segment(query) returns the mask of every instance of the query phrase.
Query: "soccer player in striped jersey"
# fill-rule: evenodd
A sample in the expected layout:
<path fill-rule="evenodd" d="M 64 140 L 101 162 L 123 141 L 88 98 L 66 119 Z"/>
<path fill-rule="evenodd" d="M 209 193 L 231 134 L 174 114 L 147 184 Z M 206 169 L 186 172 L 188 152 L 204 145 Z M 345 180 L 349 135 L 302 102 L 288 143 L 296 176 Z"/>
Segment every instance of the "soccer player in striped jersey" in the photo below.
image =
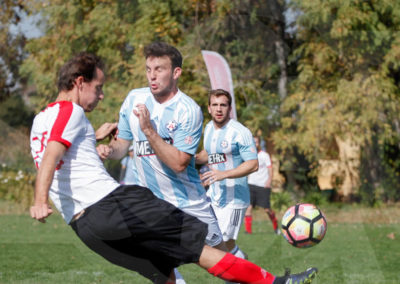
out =
<path fill-rule="evenodd" d="M 226 250 L 218 224 L 210 203 L 207 199 L 205 190 L 202 185 L 196 168 L 194 156 L 201 138 L 203 118 L 201 110 L 194 100 L 178 89 L 178 80 L 182 71 L 182 56 L 176 48 L 162 42 L 155 42 L 145 47 L 146 73 L 149 87 L 136 89 L 129 92 L 120 110 L 118 129 L 119 130 L 118 139 L 107 145 L 100 145 L 98 149 L 101 158 L 120 159 L 125 155 L 133 139 L 134 151 L 134 158 L 138 177 L 139 185 L 150 188 L 157 197 L 167 201 L 191 215 L 198 218 L 209 225 L 209 232 L 206 239 L 206 243 L 211 246 Z"/>
<path fill-rule="evenodd" d="M 245 254 L 240 250 L 236 244 L 236 240 L 243 220 L 245 211 L 249 204 L 249 191 L 246 176 L 253 172 L 257 171 L 258 167 L 257 151 L 250 130 L 237 121 L 230 118 L 231 104 L 232 100 L 231 95 L 227 91 L 220 89 L 210 90 L 208 101 L 208 110 L 212 119 L 206 126 L 204 136 L 204 150 L 195 156 L 198 164 L 208 164 L 211 170 L 201 175 L 204 184 L 209 186 L 207 194 L 211 199 L 212 205 L 218 221 L 226 246 L 230 252 L 240 257 L 245 257 Z"/>

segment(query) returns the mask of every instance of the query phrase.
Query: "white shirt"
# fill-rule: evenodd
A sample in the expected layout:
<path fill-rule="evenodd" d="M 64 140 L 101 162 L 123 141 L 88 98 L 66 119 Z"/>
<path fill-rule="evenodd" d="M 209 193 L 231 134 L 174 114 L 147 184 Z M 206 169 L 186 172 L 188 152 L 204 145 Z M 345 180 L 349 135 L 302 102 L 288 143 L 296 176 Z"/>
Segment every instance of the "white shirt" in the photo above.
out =
<path fill-rule="evenodd" d="M 252 173 L 248 176 L 248 183 L 252 185 L 255 185 L 261 187 L 265 187 L 268 180 L 270 178 L 268 168 L 272 168 L 272 163 L 269 154 L 266 152 L 262 150 L 258 152 L 258 155 L 259 167 L 257 171 Z"/>
<path fill-rule="evenodd" d="M 56 169 L 49 193 L 51 199 L 68 224 L 74 215 L 98 201 L 107 195 L 120 185 L 107 173 L 96 151 L 96 141 L 94 129 L 86 117 L 83 109 L 78 105 L 70 102 L 60 101 L 48 105 L 46 109 L 37 114 L 34 120 L 30 136 L 31 151 L 37 168 L 39 168 L 43 157 L 44 151 L 49 141 L 56 141 L 62 143 L 68 148 Z"/>

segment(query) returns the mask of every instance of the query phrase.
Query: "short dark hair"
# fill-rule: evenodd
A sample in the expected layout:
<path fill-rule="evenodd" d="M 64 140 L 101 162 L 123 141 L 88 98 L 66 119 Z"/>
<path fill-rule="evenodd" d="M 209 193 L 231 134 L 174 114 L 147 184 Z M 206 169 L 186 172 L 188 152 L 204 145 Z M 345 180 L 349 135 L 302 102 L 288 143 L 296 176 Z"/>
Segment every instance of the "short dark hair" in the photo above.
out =
<path fill-rule="evenodd" d="M 182 56 L 180 52 L 174 47 L 166 43 L 162 42 L 153 42 L 145 47 L 144 50 L 144 54 L 146 59 L 153 56 L 156 57 L 168 56 L 171 60 L 172 68 L 173 69 L 177 67 L 182 67 Z"/>
<path fill-rule="evenodd" d="M 75 79 L 80 76 L 83 76 L 85 82 L 89 82 L 96 78 L 96 69 L 98 68 L 104 72 L 104 64 L 101 59 L 101 58 L 93 54 L 86 52 L 81 52 L 76 55 L 72 58 L 60 68 L 57 85 L 58 87 L 58 91 L 68 91 L 73 89 Z"/>
<path fill-rule="evenodd" d="M 228 98 L 228 103 L 230 107 L 232 103 L 232 98 L 229 92 L 222 89 L 213 89 L 215 90 L 210 90 L 208 96 L 208 105 L 210 105 L 211 101 L 211 97 L 214 96 L 218 97 L 220 96 L 224 96 Z"/>

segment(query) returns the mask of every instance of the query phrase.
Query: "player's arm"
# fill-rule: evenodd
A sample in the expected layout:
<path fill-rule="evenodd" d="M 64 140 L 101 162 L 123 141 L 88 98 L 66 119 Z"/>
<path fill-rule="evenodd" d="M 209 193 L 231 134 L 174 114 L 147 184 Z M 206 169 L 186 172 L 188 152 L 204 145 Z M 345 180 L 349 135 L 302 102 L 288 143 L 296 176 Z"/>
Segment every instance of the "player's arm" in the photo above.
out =
<path fill-rule="evenodd" d="M 101 159 L 105 160 L 106 159 L 114 159 L 118 160 L 123 158 L 128 152 L 130 146 L 132 142 L 130 140 L 126 140 L 118 137 L 117 138 L 112 140 L 108 145 L 104 144 L 101 144 L 96 147 L 98 153 Z"/>
<path fill-rule="evenodd" d="M 106 122 L 97 129 L 95 134 L 96 138 L 96 141 L 100 141 L 108 137 L 112 138 L 112 137 L 116 138 L 116 136 L 118 129 L 118 123 L 112 123 Z"/>
<path fill-rule="evenodd" d="M 150 144 L 155 153 L 160 160 L 170 168 L 176 172 L 181 172 L 185 170 L 191 161 L 192 155 L 179 150 L 175 147 L 165 142 L 151 126 L 149 129 L 142 130 Z"/>
<path fill-rule="evenodd" d="M 202 175 L 202 180 L 203 178 L 207 180 L 208 184 L 225 179 L 230 178 L 238 178 L 246 176 L 253 172 L 257 171 L 258 169 L 258 159 L 251 159 L 253 160 L 248 160 L 239 165 L 237 168 L 229 170 L 223 171 L 218 170 L 216 169 L 212 169 Z"/>
<path fill-rule="evenodd" d="M 45 224 L 45 219 L 53 212 L 51 208 L 48 203 L 48 195 L 50 187 L 52 183 L 56 167 L 59 162 L 63 156 L 67 149 L 65 145 L 61 143 L 54 141 L 50 141 L 47 146 L 44 153 L 42 161 L 38 170 L 35 186 L 35 190 L 34 205 L 30 209 L 31 217 Z"/>
<path fill-rule="evenodd" d="M 149 112 L 144 104 L 137 104 L 137 110 L 133 110 L 134 113 L 139 119 L 140 126 L 142 131 L 145 135 L 155 153 L 160 160 L 170 168 L 176 172 L 181 172 L 185 170 L 191 161 L 192 155 L 179 150 L 175 147 L 165 142 L 152 126 L 150 120 L 150 116 Z"/>
<path fill-rule="evenodd" d="M 203 150 L 196 154 L 195 157 L 195 162 L 196 164 L 200 164 L 202 165 L 207 163 L 208 161 L 208 154 L 206 150 L 204 148 Z"/>
<path fill-rule="evenodd" d="M 268 172 L 269 176 L 269 177 L 267 181 L 265 186 L 266 188 L 270 188 L 271 186 L 273 175 L 273 173 L 272 166 L 271 166 L 267 167 Z"/>

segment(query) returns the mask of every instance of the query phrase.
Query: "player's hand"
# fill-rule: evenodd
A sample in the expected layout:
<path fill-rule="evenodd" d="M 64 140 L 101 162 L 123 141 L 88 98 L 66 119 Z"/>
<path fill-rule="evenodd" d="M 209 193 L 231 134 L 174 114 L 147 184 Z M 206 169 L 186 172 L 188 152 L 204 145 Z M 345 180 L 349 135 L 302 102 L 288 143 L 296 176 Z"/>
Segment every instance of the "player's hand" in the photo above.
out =
<path fill-rule="evenodd" d="M 101 144 L 96 147 L 96 149 L 98 154 L 102 160 L 106 160 L 113 152 L 113 148 L 108 145 L 104 144 Z"/>
<path fill-rule="evenodd" d="M 146 136 L 150 131 L 154 131 L 154 129 L 151 123 L 150 116 L 150 114 L 147 108 L 144 104 L 137 104 L 135 108 L 134 107 L 133 112 L 138 118 L 141 129 Z"/>
<path fill-rule="evenodd" d="M 210 169 L 210 171 L 208 171 L 200 175 L 200 177 L 204 185 L 208 186 L 218 181 L 225 179 L 224 173 L 225 172 L 214 169 Z"/>
<path fill-rule="evenodd" d="M 115 122 L 116 123 L 112 123 L 106 122 L 98 128 L 95 135 L 96 135 L 96 140 L 99 141 L 100 141 L 108 137 L 111 139 L 109 140 L 113 139 L 116 140 L 117 138 L 118 130 L 117 126 L 119 125 Z"/>
<path fill-rule="evenodd" d="M 46 222 L 45 218 L 46 218 L 52 214 L 53 212 L 52 208 L 47 204 L 36 204 L 38 205 L 33 205 L 30 209 L 30 214 L 32 218 L 37 220 L 40 222 L 44 223 Z"/>

